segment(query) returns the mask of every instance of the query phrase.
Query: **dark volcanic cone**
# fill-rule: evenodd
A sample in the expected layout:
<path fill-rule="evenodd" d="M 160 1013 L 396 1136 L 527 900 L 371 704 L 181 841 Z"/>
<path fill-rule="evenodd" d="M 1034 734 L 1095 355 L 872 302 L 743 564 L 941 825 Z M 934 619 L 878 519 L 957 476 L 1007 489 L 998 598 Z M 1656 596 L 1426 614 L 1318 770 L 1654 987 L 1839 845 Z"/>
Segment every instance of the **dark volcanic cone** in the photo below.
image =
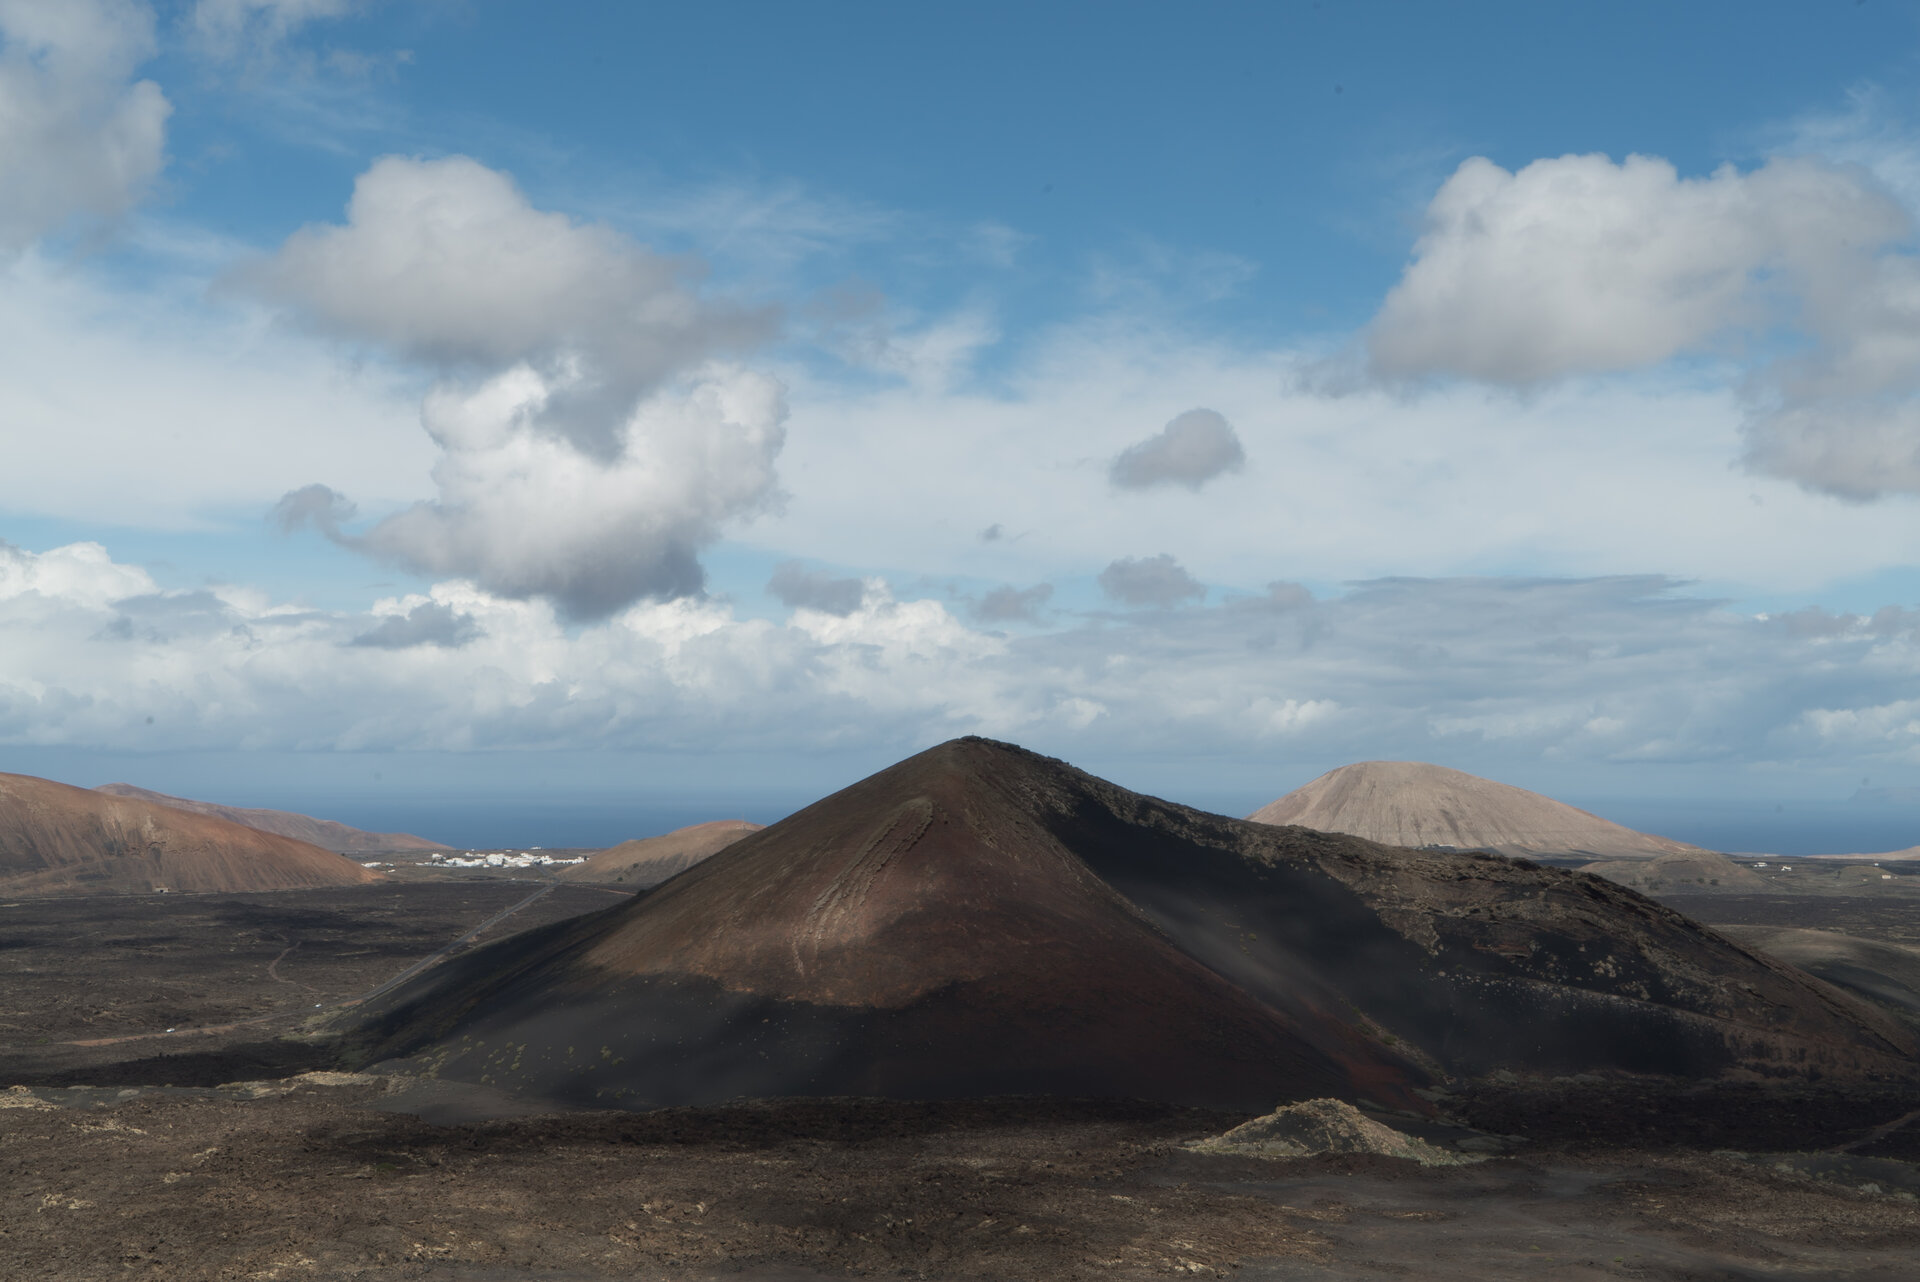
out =
<path fill-rule="evenodd" d="M 182 893 L 264 891 L 361 884 L 382 879 L 380 874 L 314 845 L 207 816 L 22 775 L 0 774 L 0 893 L 11 896 L 166 890 Z"/>
<path fill-rule="evenodd" d="M 408 1057 L 418 1069 L 556 1098 L 638 1107 L 789 1094 L 969 1095 L 1021 1092 L 1121 1096 L 1264 1110 L 1283 1100 L 1333 1096 L 1397 1104 L 1430 1072 L 1626 1070 L 1687 1075 L 1904 1074 L 1916 1044 L 1891 1020 L 1624 889 L 1594 878 L 1479 856 L 1385 848 L 1361 840 L 1227 819 L 1148 799 L 1012 746 L 970 738 L 913 757 L 738 843 L 634 902 L 505 941 L 449 964 L 381 1000 L 352 1031 L 370 1061 Z"/>
<path fill-rule="evenodd" d="M 337 822 L 280 810 L 236 807 L 176 797 L 124 783 L 100 784 L 94 792 L 153 803 L 208 816 L 315 845 L 334 852 L 357 852 L 450 849 L 446 844 L 403 833 L 375 833 Z"/>

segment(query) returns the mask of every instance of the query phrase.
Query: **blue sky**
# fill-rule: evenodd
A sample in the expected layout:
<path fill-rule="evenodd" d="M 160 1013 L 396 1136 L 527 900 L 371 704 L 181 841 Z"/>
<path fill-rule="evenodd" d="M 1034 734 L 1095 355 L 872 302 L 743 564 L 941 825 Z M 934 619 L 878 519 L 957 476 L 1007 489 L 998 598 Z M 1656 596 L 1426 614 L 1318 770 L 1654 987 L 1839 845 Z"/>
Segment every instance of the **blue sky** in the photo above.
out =
<path fill-rule="evenodd" d="M 608 836 L 710 805 L 767 814 L 955 733 L 1009 737 L 1168 796 L 1245 810 L 1350 759 L 1421 758 L 1620 808 L 1840 806 L 1859 788 L 1920 786 L 1920 283 L 1915 14 L 1895 4 L 682 5 L 345 0 L 0 0 L 0 562 L 0 768 L 307 809 L 498 803 L 504 785 L 598 809 Z"/>

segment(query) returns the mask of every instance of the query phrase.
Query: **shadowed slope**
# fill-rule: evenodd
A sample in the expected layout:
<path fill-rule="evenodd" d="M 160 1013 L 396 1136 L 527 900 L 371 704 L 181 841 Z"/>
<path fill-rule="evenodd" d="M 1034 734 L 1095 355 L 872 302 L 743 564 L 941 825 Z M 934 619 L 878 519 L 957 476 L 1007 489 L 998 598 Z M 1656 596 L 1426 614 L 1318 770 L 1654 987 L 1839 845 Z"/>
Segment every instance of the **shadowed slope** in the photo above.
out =
<path fill-rule="evenodd" d="M 641 890 L 656 886 L 764 827 L 744 820 L 723 820 L 688 826 L 657 837 L 627 841 L 589 856 L 584 863 L 567 868 L 560 875 L 562 879 L 627 885 Z"/>
<path fill-rule="evenodd" d="M 334 852 L 451 849 L 447 845 L 404 833 L 374 833 L 333 821 L 280 810 L 235 807 L 175 797 L 124 783 L 109 783 L 93 790 L 107 795 L 143 801 L 203 815 L 297 840 Z"/>
<path fill-rule="evenodd" d="M 1626 890 L 1595 878 L 1480 856 L 1383 848 L 1357 839 L 1231 820 L 1148 799 L 1011 745 L 961 739 L 906 760 L 738 843 L 634 902 L 475 952 L 382 999 L 353 1033 L 371 1060 L 400 1057 L 443 1075 L 557 1097 L 644 1106 L 752 1095 L 850 1093 L 919 1096 L 1045 1091 L 1257 1108 L 1318 1095 L 1396 1103 L 1428 1072 L 1627 1070 L 1685 1075 L 1904 1074 L 1916 1043 L 1897 1023 Z"/>
<path fill-rule="evenodd" d="M 1920 949 L 1821 930 L 1771 926 L 1740 925 L 1719 928 L 1748 947 L 1758 949 L 1883 1006 L 1910 1023 L 1920 1027 Z"/>
<path fill-rule="evenodd" d="M 212 817 L 27 776 L 0 774 L 0 893 L 15 895 L 169 891 L 185 893 L 277 890 L 359 884 L 382 879 L 380 875 L 334 853 L 309 844 Z"/>
<path fill-rule="evenodd" d="M 1358 836 L 1384 844 L 1412 847 L 1438 846 L 1521 855 L 1585 854 L 1609 857 L 1648 857 L 1699 851 L 1698 847 L 1638 832 L 1544 796 L 1451 769 L 1425 763 L 1373 761 L 1339 767 L 1249 815 L 1252 822 L 1297 826 Z"/>

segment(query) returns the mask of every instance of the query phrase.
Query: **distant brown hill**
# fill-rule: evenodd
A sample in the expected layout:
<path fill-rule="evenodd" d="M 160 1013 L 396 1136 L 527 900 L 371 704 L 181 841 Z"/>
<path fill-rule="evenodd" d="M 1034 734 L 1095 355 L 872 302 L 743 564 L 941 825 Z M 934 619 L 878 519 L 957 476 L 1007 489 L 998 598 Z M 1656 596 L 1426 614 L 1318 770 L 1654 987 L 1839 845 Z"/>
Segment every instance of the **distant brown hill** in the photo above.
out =
<path fill-rule="evenodd" d="M 1779 888 L 1749 868 L 1719 853 L 1694 851 L 1659 856 L 1650 860 L 1610 860 L 1587 864 L 1579 870 L 1604 877 L 1648 894 L 1687 892 L 1767 893 Z"/>
<path fill-rule="evenodd" d="M 1633 830 L 1541 795 L 1441 766 L 1416 762 L 1370 761 L 1337 768 L 1250 815 L 1252 822 L 1299 825 L 1321 831 L 1346 833 L 1386 844 L 1412 847 L 1447 846 L 1524 856 L 1588 855 L 1600 858 L 1647 857 L 1700 851 L 1698 847 Z"/>
<path fill-rule="evenodd" d="M 380 875 L 321 847 L 209 816 L 22 775 L 0 774 L 0 893 L 10 896 L 167 890 L 177 892 L 262 891 L 357 884 L 380 880 Z"/>
<path fill-rule="evenodd" d="M 1912 1075 L 1920 1044 L 1901 1023 L 1606 880 L 1482 855 L 1385 847 L 1361 839 L 1213 816 L 1139 795 L 1014 746 L 967 738 L 907 759 L 729 847 L 646 895 L 458 957 L 353 1013 L 345 1032 L 362 1059 L 555 1099 L 639 1108 L 750 1096 L 863 1094 L 914 1098 L 1019 1093 L 1130 1097 L 1249 1109 L 1326 1096 L 1424 1108 L 1414 1089 L 1443 1076 L 1621 1071 L 1692 1078 Z"/>
<path fill-rule="evenodd" d="M 1794 858 L 1815 859 L 1825 862 L 1840 861 L 1863 862 L 1869 864 L 1883 862 L 1905 862 L 1920 861 L 1920 846 L 1884 852 L 1799 856 Z"/>
<path fill-rule="evenodd" d="M 408 834 L 369 832 L 336 822 L 278 810 L 241 808 L 176 797 L 124 783 L 108 783 L 94 790 L 108 795 L 132 798 L 222 819 L 229 822 L 291 838 L 337 852 L 450 849 L 446 844 Z"/>
<path fill-rule="evenodd" d="M 688 826 L 660 836 L 627 841 L 589 856 L 584 863 L 569 867 L 560 874 L 563 879 L 630 885 L 639 890 L 654 887 L 760 829 L 764 826 L 741 820 L 723 820 Z"/>

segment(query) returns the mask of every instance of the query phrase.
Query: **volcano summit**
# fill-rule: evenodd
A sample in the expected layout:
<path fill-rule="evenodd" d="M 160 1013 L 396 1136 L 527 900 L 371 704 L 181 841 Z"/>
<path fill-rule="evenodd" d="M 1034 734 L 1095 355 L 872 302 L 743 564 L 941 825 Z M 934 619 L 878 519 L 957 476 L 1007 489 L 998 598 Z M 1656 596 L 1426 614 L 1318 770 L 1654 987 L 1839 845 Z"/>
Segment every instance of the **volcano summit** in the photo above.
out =
<path fill-rule="evenodd" d="M 1482 855 L 1385 847 L 1351 837 L 1229 819 L 1144 797 L 1012 745 L 964 738 L 903 761 L 729 847 L 652 891 L 606 911 L 525 933 L 432 970 L 359 1013 L 346 1033 L 358 1059 L 561 1101 L 636 1108 L 782 1095 L 962 1096 L 1019 1093 L 1132 1097 L 1263 1111 L 1279 1101 L 1325 1096 L 1418 1108 L 1414 1090 L 1439 1076 L 1620 1070 L 1683 1077 L 1907 1078 L 1919 1045 L 1894 1021 L 1623 888 L 1597 878 Z"/>

